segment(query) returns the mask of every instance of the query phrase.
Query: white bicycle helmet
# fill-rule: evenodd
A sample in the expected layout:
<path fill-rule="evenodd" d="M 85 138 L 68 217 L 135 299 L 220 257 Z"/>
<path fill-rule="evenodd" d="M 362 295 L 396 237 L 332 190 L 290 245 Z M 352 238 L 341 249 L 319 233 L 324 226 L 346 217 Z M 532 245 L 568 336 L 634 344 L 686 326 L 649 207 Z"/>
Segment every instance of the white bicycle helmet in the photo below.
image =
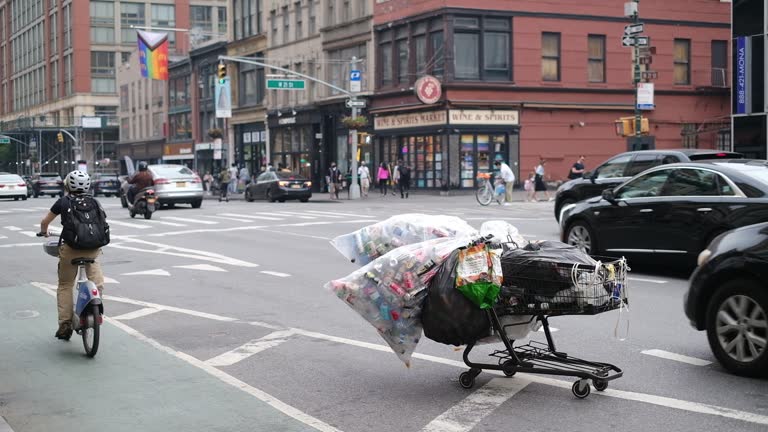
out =
<path fill-rule="evenodd" d="M 64 181 L 64 185 L 68 192 L 73 193 L 87 193 L 90 188 L 90 177 L 87 173 L 82 171 L 77 170 L 69 173 L 66 177 Z"/>

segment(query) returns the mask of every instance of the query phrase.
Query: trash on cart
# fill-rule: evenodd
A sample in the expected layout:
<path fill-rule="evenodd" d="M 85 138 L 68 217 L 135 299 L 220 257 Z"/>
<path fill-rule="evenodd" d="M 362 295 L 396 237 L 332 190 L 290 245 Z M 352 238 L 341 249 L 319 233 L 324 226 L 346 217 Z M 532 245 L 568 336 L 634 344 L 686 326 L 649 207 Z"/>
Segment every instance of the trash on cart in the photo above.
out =
<path fill-rule="evenodd" d="M 477 229 L 472 228 L 466 221 L 454 216 L 415 214 L 401 214 L 362 228 L 352 233 L 339 236 L 331 241 L 332 245 L 344 256 L 350 260 L 362 266 L 398 247 L 437 238 L 444 238 L 468 236 L 473 237 L 478 235 Z"/>
<path fill-rule="evenodd" d="M 440 238 L 400 247 L 378 258 L 347 276 L 327 283 L 325 287 L 333 291 L 342 300 L 378 330 L 380 334 L 402 361 L 409 367 L 411 356 L 421 337 L 422 327 L 420 315 L 424 299 L 427 294 L 427 285 L 438 271 L 440 265 L 457 249 L 470 243 L 474 240 L 465 236 L 460 238 Z"/>
<path fill-rule="evenodd" d="M 502 282 L 502 276 L 500 260 L 501 249 L 482 242 L 459 251 L 456 275 L 456 288 L 476 305 L 482 309 L 491 308 L 496 303 Z"/>
<path fill-rule="evenodd" d="M 501 243 L 512 244 L 517 248 L 523 248 L 528 242 L 519 233 L 518 229 L 514 226 L 506 222 L 499 220 L 492 220 L 483 223 L 480 229 L 480 236 L 485 237 L 492 236 L 489 241 L 497 244 Z"/>

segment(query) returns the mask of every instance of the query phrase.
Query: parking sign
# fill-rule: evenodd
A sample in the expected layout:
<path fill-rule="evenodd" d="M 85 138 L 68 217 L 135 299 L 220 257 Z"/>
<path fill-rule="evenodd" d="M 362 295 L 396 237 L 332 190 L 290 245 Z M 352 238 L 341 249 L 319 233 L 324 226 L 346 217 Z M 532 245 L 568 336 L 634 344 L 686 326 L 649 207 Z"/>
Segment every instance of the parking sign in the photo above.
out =
<path fill-rule="evenodd" d="M 361 90 L 361 72 L 358 70 L 354 70 L 350 71 L 350 91 L 353 92 L 360 92 Z"/>

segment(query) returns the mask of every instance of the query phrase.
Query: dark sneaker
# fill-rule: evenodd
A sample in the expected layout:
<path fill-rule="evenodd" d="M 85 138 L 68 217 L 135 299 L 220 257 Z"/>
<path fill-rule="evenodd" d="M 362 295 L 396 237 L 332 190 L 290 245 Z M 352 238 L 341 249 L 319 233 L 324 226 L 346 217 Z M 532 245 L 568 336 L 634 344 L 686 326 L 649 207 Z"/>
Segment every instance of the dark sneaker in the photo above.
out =
<path fill-rule="evenodd" d="M 73 332 L 71 322 L 64 322 L 59 325 L 59 328 L 55 334 L 56 338 L 67 341 L 71 338 Z"/>

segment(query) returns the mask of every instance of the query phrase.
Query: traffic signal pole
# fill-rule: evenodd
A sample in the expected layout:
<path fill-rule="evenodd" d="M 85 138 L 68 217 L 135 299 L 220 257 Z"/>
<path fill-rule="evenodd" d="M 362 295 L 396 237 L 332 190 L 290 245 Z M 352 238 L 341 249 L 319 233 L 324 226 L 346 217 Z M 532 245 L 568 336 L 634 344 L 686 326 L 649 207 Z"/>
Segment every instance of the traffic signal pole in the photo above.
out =
<path fill-rule="evenodd" d="M 641 134 L 642 124 L 642 114 L 638 104 L 638 86 L 641 79 L 640 64 L 640 49 L 639 44 L 635 41 L 633 48 L 634 51 L 633 68 L 634 98 L 634 109 L 635 119 L 634 123 L 635 127 L 634 135 L 638 138 Z M 639 0 L 633 0 L 637 5 L 637 9 L 634 14 L 633 21 L 634 24 L 639 24 L 640 21 L 639 16 Z"/>

